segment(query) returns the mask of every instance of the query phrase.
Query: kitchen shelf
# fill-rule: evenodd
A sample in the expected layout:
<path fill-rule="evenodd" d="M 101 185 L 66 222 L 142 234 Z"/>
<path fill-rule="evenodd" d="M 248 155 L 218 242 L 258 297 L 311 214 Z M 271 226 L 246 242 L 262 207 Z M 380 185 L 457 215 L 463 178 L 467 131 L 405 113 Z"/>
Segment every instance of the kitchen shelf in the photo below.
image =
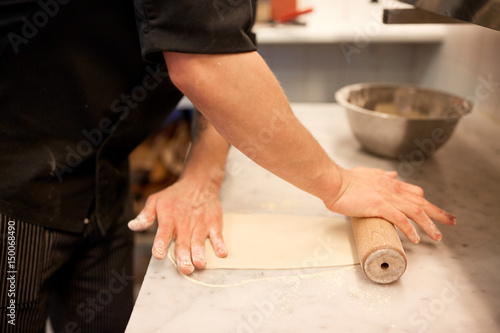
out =
<path fill-rule="evenodd" d="M 313 12 L 299 17 L 298 22 L 304 25 L 292 24 L 279 24 L 257 23 L 253 29 L 257 36 L 257 40 L 260 45 L 271 44 L 304 44 L 347 43 L 361 43 L 365 42 L 372 43 L 439 43 L 443 41 L 446 35 L 446 27 L 442 24 L 413 24 L 387 25 L 382 22 L 384 8 L 412 8 L 412 6 L 392 1 L 382 1 L 378 3 L 371 3 L 367 0 L 353 0 L 349 1 L 329 0 L 316 0 L 307 2 L 306 7 L 310 6 L 314 8 Z"/>

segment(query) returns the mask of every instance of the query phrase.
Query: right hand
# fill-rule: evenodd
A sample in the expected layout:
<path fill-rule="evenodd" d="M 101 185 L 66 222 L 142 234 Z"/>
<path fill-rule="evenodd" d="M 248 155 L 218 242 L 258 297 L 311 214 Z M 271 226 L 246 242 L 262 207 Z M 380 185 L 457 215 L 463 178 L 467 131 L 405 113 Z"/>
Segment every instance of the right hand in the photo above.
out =
<path fill-rule="evenodd" d="M 398 180 L 396 171 L 387 172 L 383 170 L 361 167 L 350 169 L 338 168 L 342 183 L 339 191 L 334 199 L 325 203 L 330 210 L 344 215 L 360 217 L 377 217 L 384 218 L 398 227 L 413 243 L 417 244 L 420 240 L 418 233 L 408 219 L 412 220 L 424 230 L 433 240 L 438 241 L 443 237 L 431 218 L 443 224 L 451 226 L 456 224 L 456 217 L 432 204 L 424 198 L 423 188 Z"/>

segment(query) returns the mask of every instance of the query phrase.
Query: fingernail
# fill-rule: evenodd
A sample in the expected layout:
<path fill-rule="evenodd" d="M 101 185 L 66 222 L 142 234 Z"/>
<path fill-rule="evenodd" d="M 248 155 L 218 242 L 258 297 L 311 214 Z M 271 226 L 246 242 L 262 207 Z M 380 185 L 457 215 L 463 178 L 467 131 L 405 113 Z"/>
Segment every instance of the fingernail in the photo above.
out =
<path fill-rule="evenodd" d="M 435 224 L 431 222 L 432 223 L 431 226 L 433 230 L 432 230 L 434 234 L 434 239 L 437 241 L 441 240 L 442 236 L 442 234 Z"/>
<path fill-rule="evenodd" d="M 421 239 L 420 240 L 420 236 L 416 233 L 414 235 L 414 243 L 417 244 L 419 243 Z"/>
<path fill-rule="evenodd" d="M 159 257 L 163 257 L 164 255 L 164 250 L 160 248 L 156 248 L 156 253 Z"/>
<path fill-rule="evenodd" d="M 456 216 L 453 215 L 449 213 L 446 213 L 447 216 L 449 221 L 454 225 L 456 224 Z"/>
<path fill-rule="evenodd" d="M 192 256 L 193 260 L 192 263 L 197 265 L 195 266 L 197 267 L 201 265 L 201 266 L 205 267 L 206 265 L 205 251 L 203 246 L 196 245 L 198 246 L 193 246 L 192 251 Z"/>
<path fill-rule="evenodd" d="M 202 264 L 204 267 L 206 264 L 206 260 L 203 256 L 199 255 L 193 257 L 193 261 L 198 262 Z"/>
<path fill-rule="evenodd" d="M 187 274 L 189 274 L 193 272 L 194 271 L 194 267 L 189 259 L 182 259 L 179 265 L 179 259 L 178 261 L 178 265 L 180 268 L 184 268 L 188 270 Z"/>
<path fill-rule="evenodd" d="M 438 229 L 435 233 L 436 241 L 440 241 L 442 238 L 442 234 Z"/>
<path fill-rule="evenodd" d="M 155 242 L 154 247 L 155 247 L 155 251 L 158 257 L 163 258 L 165 255 L 165 246 L 164 242 L 160 239 L 159 240 Z"/>
<path fill-rule="evenodd" d="M 134 219 L 130 221 L 129 221 L 127 225 L 129 229 L 134 230 L 135 230 L 135 219 Z"/>
<path fill-rule="evenodd" d="M 148 221 L 145 215 L 143 214 L 139 214 L 136 218 L 132 220 L 128 223 L 128 227 L 132 230 L 136 230 L 141 229 L 147 226 Z"/>
<path fill-rule="evenodd" d="M 218 246 L 217 252 L 218 256 L 225 255 L 227 254 L 227 249 L 224 243 L 221 242 Z"/>

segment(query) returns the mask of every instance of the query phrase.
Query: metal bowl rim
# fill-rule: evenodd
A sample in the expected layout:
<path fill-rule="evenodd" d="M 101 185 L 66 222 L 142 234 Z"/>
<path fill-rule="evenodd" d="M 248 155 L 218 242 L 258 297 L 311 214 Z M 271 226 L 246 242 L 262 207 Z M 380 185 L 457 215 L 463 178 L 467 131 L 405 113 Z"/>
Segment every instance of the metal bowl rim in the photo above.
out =
<path fill-rule="evenodd" d="M 383 83 L 384 82 L 370 83 L 366 83 L 358 83 L 345 86 L 339 89 L 335 93 L 335 98 L 337 102 L 343 106 L 349 111 L 355 111 L 359 113 L 380 118 L 407 121 L 418 121 L 441 120 L 452 120 L 459 119 L 473 111 L 474 104 L 460 96 L 443 91 L 427 88 L 414 84 Z M 469 106 L 464 113 L 458 116 L 445 118 L 443 117 L 429 117 L 424 119 L 420 118 L 410 118 L 398 115 L 393 115 L 362 108 L 347 101 L 346 96 L 348 92 L 365 88 L 370 88 L 373 87 L 381 88 L 379 87 L 398 88 L 414 88 L 423 91 L 442 94 L 462 100 Z"/>

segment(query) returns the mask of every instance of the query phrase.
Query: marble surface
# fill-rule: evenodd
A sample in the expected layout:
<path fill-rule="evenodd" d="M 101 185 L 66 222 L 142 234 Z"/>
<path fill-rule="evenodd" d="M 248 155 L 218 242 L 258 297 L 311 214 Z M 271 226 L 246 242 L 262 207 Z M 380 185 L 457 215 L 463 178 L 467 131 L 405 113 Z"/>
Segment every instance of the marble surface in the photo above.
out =
<path fill-rule="evenodd" d="M 500 220 L 500 124 L 479 110 L 461 120 L 450 140 L 430 159 L 422 163 L 403 162 L 376 157 L 364 152 L 351 134 L 344 110 L 336 104 L 293 104 L 294 112 L 333 158 L 345 168 L 360 165 L 399 170 L 406 180 L 423 187 L 429 200 L 454 213 L 459 221 L 455 227 L 442 227 L 443 241 L 436 243 L 423 234 L 420 245 L 413 245 L 402 236 L 402 242 L 408 258 L 408 268 L 399 281 L 389 285 L 377 285 L 364 276 L 359 265 L 330 268 L 317 268 L 294 270 L 232 270 L 198 271 L 187 277 L 180 274 L 170 261 L 152 259 L 126 332 L 383 332 L 500 332 Z M 221 196 L 225 212 L 256 213 L 286 213 L 323 216 L 330 215 L 319 200 L 278 179 L 253 163 L 236 150 L 231 150 L 226 178 Z"/>
<path fill-rule="evenodd" d="M 283 24 L 273 25 L 261 23 L 257 24 L 254 29 L 257 34 L 257 40 L 259 44 L 263 44 L 328 43 L 354 43 L 350 46 L 364 47 L 364 43 L 432 43 L 441 42 L 446 34 L 445 26 L 441 24 L 404 24 L 390 25 L 382 23 L 383 9 L 389 9 L 412 8 L 412 6 L 394 0 L 384 0 L 377 3 L 366 0 L 303 0 L 298 2 L 298 9 L 313 8 L 313 12 L 299 17 L 298 21 L 304 25 L 297 25 Z"/>

